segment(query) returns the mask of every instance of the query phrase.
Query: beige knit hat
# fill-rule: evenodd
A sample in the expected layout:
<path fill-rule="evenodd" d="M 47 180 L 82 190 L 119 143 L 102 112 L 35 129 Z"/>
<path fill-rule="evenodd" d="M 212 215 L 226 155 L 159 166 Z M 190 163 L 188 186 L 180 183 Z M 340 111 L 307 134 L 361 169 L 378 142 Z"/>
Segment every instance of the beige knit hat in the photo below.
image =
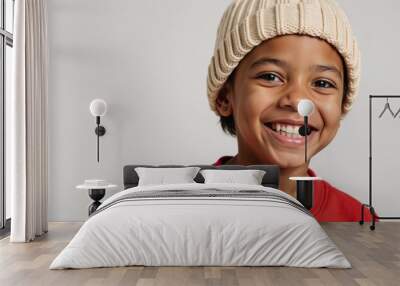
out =
<path fill-rule="evenodd" d="M 208 67 L 207 90 L 210 107 L 219 116 L 216 106 L 216 100 L 219 92 L 226 80 L 246 54 L 264 41 L 280 35 L 301 34 L 321 38 L 334 46 L 344 59 L 348 74 L 348 88 L 347 95 L 344 100 L 343 109 L 345 115 L 350 110 L 358 89 L 360 74 L 360 54 L 356 40 L 353 36 L 349 22 L 344 12 L 334 0 L 235 0 L 228 7 L 222 17 L 217 33 L 214 54 Z"/>

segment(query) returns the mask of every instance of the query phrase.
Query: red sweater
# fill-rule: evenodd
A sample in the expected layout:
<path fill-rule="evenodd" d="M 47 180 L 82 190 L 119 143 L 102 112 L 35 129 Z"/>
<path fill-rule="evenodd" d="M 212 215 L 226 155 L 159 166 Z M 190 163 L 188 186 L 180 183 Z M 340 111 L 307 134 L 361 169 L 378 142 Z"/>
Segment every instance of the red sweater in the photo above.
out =
<path fill-rule="evenodd" d="M 319 222 L 350 222 L 359 221 L 361 218 L 361 203 L 353 197 L 337 189 L 324 180 L 317 180 L 313 182 L 314 197 L 313 207 L 310 211 Z M 222 165 L 232 157 L 230 156 L 223 156 L 216 161 L 213 165 L 216 166 Z M 371 222 L 371 216 L 368 208 L 364 208 L 364 221 Z M 316 175 L 314 171 L 308 168 L 308 175 L 315 177 Z"/>

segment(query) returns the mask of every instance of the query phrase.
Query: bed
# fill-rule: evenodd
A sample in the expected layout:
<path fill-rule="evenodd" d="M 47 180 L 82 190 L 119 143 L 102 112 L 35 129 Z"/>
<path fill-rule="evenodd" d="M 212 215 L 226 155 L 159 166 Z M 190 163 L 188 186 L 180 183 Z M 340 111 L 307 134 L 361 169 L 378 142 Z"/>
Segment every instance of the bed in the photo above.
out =
<path fill-rule="evenodd" d="M 50 269 L 59 269 L 126 266 L 134 265 L 155 266 L 271 266 L 351 268 L 350 263 L 325 232 L 309 211 L 295 199 L 279 190 L 279 167 L 274 165 L 254 165 L 250 166 L 228 165 L 223 166 L 195 165 L 186 166 L 178 165 L 127 165 L 123 169 L 124 190 L 115 194 L 104 201 L 82 226 L 75 236 L 50 265 Z M 159 170 L 196 166 L 201 172 L 197 173 L 192 183 L 176 183 L 145 185 L 140 185 L 138 173 L 134 170 L 158 168 Z M 206 182 L 204 178 L 206 170 L 240 170 L 241 174 L 249 170 L 259 170 L 264 171 L 259 184 Z"/>

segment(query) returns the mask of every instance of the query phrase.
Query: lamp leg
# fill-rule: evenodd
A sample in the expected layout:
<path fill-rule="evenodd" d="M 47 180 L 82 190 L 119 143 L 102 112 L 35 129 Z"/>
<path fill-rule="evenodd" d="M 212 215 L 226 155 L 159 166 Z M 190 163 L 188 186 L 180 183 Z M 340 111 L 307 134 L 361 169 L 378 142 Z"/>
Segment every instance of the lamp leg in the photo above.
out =
<path fill-rule="evenodd" d="M 97 131 L 97 162 L 99 162 L 99 134 Z M 98 126 L 97 128 L 99 128 L 99 123 Z"/>
<path fill-rule="evenodd" d="M 305 129 L 305 162 L 307 165 L 307 143 L 308 127 L 308 117 L 306 116 L 304 117 Z"/>

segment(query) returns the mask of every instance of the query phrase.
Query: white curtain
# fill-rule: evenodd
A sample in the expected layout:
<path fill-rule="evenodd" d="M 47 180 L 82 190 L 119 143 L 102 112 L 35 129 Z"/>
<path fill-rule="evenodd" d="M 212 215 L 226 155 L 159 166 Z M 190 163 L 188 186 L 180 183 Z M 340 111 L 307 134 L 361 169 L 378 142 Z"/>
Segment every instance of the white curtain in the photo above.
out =
<path fill-rule="evenodd" d="M 10 242 L 27 242 L 32 240 L 46 232 L 48 228 L 47 215 L 47 191 L 48 187 L 47 178 L 47 110 L 48 78 L 47 20 L 46 0 L 16 0 L 14 10 L 14 68 L 12 78 L 12 91 L 10 101 L 9 121 L 9 132 L 5 136 L 11 136 L 9 149 L 10 153 L 9 157 L 11 198 L 11 229 Z"/>

